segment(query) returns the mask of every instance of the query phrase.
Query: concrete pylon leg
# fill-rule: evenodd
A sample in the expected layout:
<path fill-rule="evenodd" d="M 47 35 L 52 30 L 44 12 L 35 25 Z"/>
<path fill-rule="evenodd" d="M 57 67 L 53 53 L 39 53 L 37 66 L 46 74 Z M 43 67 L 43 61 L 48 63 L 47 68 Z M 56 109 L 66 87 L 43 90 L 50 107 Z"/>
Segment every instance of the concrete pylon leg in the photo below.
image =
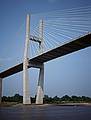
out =
<path fill-rule="evenodd" d="M 36 104 L 43 104 L 44 90 L 44 64 L 43 64 L 40 69 L 39 76 L 38 84 L 37 93 L 36 100 Z"/>
<path fill-rule="evenodd" d="M 23 104 L 31 104 L 31 101 L 29 91 L 29 82 L 28 73 L 27 64 L 26 66 L 27 62 L 25 62 L 23 66 Z"/>
<path fill-rule="evenodd" d="M 0 103 L 1 105 L 2 97 L 2 78 L 0 78 Z"/>
<path fill-rule="evenodd" d="M 26 24 L 26 35 L 25 46 L 24 55 L 23 68 L 23 104 L 31 104 L 29 90 L 29 84 L 28 71 L 28 56 L 29 46 L 30 32 L 30 17 L 31 16 L 27 15 Z"/>

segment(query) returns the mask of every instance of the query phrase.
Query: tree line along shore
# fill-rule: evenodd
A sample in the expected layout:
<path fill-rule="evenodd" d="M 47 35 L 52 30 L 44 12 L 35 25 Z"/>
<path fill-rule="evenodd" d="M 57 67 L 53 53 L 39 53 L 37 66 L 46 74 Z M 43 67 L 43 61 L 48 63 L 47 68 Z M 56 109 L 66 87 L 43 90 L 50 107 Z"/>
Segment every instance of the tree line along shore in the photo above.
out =
<path fill-rule="evenodd" d="M 73 103 L 91 103 L 91 98 L 90 97 L 82 96 L 74 96 L 76 95 L 70 96 L 66 95 L 62 97 L 54 96 L 56 97 L 49 97 L 48 95 L 44 95 L 44 104 L 58 104 Z M 13 95 L 15 96 L 10 96 L 6 97 L 8 96 L 3 96 L 2 99 L 2 103 L 8 102 L 12 102 L 21 103 L 23 102 L 23 96 L 22 96 L 18 94 Z M 36 97 L 35 95 L 35 97 L 31 97 L 31 102 L 34 103 L 35 103 Z"/>

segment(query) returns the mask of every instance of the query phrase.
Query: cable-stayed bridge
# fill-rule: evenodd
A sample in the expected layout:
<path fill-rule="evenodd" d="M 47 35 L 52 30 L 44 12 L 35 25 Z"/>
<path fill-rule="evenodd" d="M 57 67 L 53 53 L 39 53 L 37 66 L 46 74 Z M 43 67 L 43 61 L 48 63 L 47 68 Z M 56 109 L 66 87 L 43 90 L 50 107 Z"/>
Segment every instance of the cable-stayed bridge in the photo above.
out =
<path fill-rule="evenodd" d="M 9 76 L 19 72 L 23 70 L 23 103 L 25 104 L 29 104 L 31 103 L 29 89 L 28 70 L 28 68 L 35 67 L 40 69 L 39 75 L 38 86 L 36 101 L 36 104 L 43 104 L 44 86 L 44 63 L 49 61 L 50 60 L 66 55 L 71 53 L 91 46 L 91 8 L 89 5 L 88 7 L 84 7 L 71 9 L 64 11 L 55 11 L 52 13 L 50 12 L 44 15 L 40 21 L 38 26 L 30 33 L 31 24 L 30 23 L 30 17 L 31 16 L 27 15 L 26 26 L 26 37 L 24 54 L 24 58 L 23 63 L 18 64 L 0 73 L 0 97 L 2 94 L 2 79 Z M 29 57 L 29 46 L 32 48 L 30 49 L 32 52 L 30 58 Z M 37 20 L 40 15 L 41 17 L 41 14 L 39 14 L 37 18 Z M 33 16 L 36 20 L 36 15 L 34 15 Z"/>
<path fill-rule="evenodd" d="M 50 60 L 54 59 L 58 57 L 60 57 L 64 55 L 69 54 L 78 50 L 91 46 L 91 33 L 89 33 L 85 35 L 78 38 L 77 39 L 63 45 L 53 49 L 49 51 L 45 52 L 42 54 L 35 57 L 31 59 L 29 59 L 29 64 L 30 64 L 32 65 L 28 66 L 30 68 L 33 64 L 37 65 L 41 65 L 42 63 L 47 62 Z M 12 67 L 1 73 L 0 72 L 0 77 L 3 78 L 7 77 L 23 70 L 23 63 L 21 63 L 17 65 L 13 67 Z"/>

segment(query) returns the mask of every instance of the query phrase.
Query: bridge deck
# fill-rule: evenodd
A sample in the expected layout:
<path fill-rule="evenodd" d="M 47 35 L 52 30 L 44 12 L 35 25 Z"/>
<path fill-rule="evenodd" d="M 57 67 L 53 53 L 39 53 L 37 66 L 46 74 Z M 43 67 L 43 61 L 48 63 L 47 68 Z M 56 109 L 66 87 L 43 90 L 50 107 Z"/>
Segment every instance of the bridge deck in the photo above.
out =
<path fill-rule="evenodd" d="M 77 38 L 77 39 L 63 45 L 51 50 L 44 53 L 29 60 L 29 63 L 34 63 L 38 64 L 43 63 L 56 58 L 59 57 L 63 56 L 70 53 L 74 52 L 87 47 L 91 46 L 91 33 L 90 33 L 88 34 L 87 34 L 79 38 Z M 23 70 L 23 63 L 21 63 L 4 71 L 0 73 L 0 78 L 4 78 L 19 72 Z"/>

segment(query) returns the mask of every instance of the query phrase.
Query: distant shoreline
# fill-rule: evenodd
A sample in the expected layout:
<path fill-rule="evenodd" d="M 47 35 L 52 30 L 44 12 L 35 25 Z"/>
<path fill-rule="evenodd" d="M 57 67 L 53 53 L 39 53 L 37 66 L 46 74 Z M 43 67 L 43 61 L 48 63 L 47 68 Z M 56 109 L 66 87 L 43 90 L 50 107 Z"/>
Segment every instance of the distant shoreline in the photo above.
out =
<path fill-rule="evenodd" d="M 91 103 L 64 103 L 62 104 L 56 104 L 54 105 L 65 106 L 84 106 L 82 105 L 87 106 L 91 106 Z"/>
<path fill-rule="evenodd" d="M 36 105 L 37 104 L 24 105 L 25 106 L 42 106 L 40 107 L 45 106 L 91 106 L 91 103 L 65 103 L 59 104 L 53 103 L 55 104 L 50 104 Z M 4 103 L 0 104 L 0 107 L 10 107 L 19 106 L 23 106 L 23 104 L 22 103 L 10 102 L 6 102 L 8 103 Z"/>
<path fill-rule="evenodd" d="M 91 103 L 67 103 L 59 104 L 53 103 L 55 104 L 48 104 L 38 105 L 34 104 L 34 105 L 39 106 L 91 106 Z M 32 105 L 33 105 L 33 104 L 32 103 Z"/>

